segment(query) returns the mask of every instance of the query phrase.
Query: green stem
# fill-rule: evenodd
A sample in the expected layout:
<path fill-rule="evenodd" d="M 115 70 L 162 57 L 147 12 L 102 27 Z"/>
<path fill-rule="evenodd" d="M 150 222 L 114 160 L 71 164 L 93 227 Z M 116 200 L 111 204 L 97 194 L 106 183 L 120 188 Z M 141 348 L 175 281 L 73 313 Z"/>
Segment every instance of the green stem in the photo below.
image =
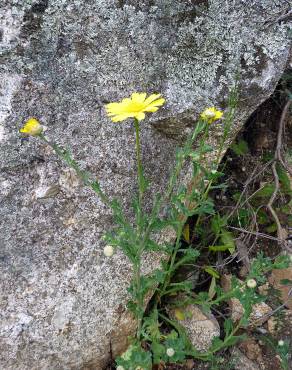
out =
<path fill-rule="evenodd" d="M 144 298 L 141 292 L 141 256 L 143 252 L 145 244 L 145 240 L 143 237 L 142 216 L 143 206 L 144 180 L 143 169 L 141 157 L 140 131 L 139 121 L 135 117 L 134 121 L 135 131 L 136 155 L 137 166 L 138 184 L 138 203 L 137 226 L 137 230 L 139 238 L 139 244 L 137 250 L 137 261 L 134 267 L 134 279 L 136 286 L 136 291 L 135 293 L 136 297 L 138 314 L 137 317 L 138 322 L 137 325 L 137 332 L 136 336 L 139 341 L 141 336 L 142 323 L 144 312 Z"/>
<path fill-rule="evenodd" d="M 134 274 L 135 288 L 135 292 L 137 303 L 137 331 L 136 336 L 139 341 L 141 336 L 142 323 L 144 312 L 143 305 L 144 301 L 141 292 L 141 261 L 139 257 L 139 261 L 134 265 Z"/>
<path fill-rule="evenodd" d="M 170 263 L 162 288 L 160 289 L 159 296 L 160 298 L 165 295 L 167 289 L 170 283 L 171 278 L 173 274 L 174 269 L 174 265 L 176 260 L 177 253 L 180 247 L 180 241 L 184 225 L 186 221 L 186 217 L 180 224 L 177 231 L 175 248 L 174 249 L 171 256 Z"/>
<path fill-rule="evenodd" d="M 139 196 L 139 204 L 141 208 L 142 206 L 142 201 L 144 190 L 144 183 L 143 170 L 141 158 L 141 148 L 140 141 L 139 126 L 139 122 L 135 117 L 134 122 L 135 127 L 136 143 L 136 150 L 137 170 L 138 176 Z"/>

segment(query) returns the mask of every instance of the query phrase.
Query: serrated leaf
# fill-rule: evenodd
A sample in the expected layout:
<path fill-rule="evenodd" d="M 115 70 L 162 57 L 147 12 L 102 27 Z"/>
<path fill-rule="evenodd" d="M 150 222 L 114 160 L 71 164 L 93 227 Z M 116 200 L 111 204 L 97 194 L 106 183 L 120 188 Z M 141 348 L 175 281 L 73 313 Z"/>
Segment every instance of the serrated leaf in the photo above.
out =
<path fill-rule="evenodd" d="M 235 249 L 235 245 L 233 235 L 232 233 L 228 231 L 223 229 L 221 232 L 221 242 L 225 245 L 229 247 L 227 248 L 231 254 L 234 253 Z"/>
<path fill-rule="evenodd" d="M 239 156 L 243 155 L 247 153 L 249 149 L 248 147 L 248 143 L 245 141 L 241 139 L 238 143 L 233 143 L 231 146 L 232 151 L 237 155 Z"/>

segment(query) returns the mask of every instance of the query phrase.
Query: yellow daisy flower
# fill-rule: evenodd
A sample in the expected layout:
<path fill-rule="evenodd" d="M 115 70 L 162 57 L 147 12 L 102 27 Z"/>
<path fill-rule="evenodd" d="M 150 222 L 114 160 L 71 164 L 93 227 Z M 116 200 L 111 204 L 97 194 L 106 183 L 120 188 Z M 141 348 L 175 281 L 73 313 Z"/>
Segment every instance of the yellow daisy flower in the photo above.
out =
<path fill-rule="evenodd" d="M 200 114 L 201 118 L 209 123 L 211 123 L 218 120 L 223 116 L 223 112 L 219 110 L 218 110 L 214 107 L 210 107 L 206 109 Z"/>
<path fill-rule="evenodd" d="M 19 131 L 27 135 L 36 136 L 40 134 L 43 130 L 43 128 L 42 126 L 37 119 L 33 118 L 29 118 L 24 125 Z"/>
<path fill-rule="evenodd" d="M 146 98 L 146 93 L 132 93 L 131 97 L 123 99 L 121 102 L 116 102 L 110 103 L 106 105 L 106 110 L 109 117 L 110 115 L 112 122 L 119 122 L 127 119 L 128 118 L 136 118 L 139 122 L 145 118 L 145 112 L 155 112 L 164 104 L 165 100 L 164 98 L 161 98 L 161 94 L 153 94 Z"/>

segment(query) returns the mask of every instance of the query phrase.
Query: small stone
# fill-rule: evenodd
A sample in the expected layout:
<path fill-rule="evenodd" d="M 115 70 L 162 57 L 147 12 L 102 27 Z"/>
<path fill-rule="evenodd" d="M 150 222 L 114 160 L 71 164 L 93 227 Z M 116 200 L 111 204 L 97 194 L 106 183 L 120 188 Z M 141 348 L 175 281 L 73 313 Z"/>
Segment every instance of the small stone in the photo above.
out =
<path fill-rule="evenodd" d="M 184 313 L 184 319 L 179 321 L 180 325 L 181 325 L 185 328 L 190 340 L 196 349 L 200 351 L 207 351 L 211 344 L 213 339 L 220 335 L 220 328 L 218 322 L 212 314 L 206 314 L 202 312 L 198 306 L 194 305 L 190 305 L 181 309 Z M 170 315 L 174 320 L 175 316 L 175 310 L 171 310 Z"/>
<path fill-rule="evenodd" d="M 277 322 L 275 318 L 273 317 L 272 317 L 268 320 L 267 324 L 268 328 L 268 331 L 272 334 L 274 334 L 276 331 Z"/>
<path fill-rule="evenodd" d="M 268 314 L 272 311 L 271 307 L 269 306 L 264 302 L 262 302 L 255 304 L 252 308 L 252 312 L 249 319 L 250 324 L 249 325 L 250 327 L 254 327 L 262 325 L 262 324 L 268 320 L 269 316 Z"/>
<path fill-rule="evenodd" d="M 261 295 L 266 296 L 268 295 L 269 287 L 270 289 L 269 283 L 267 283 L 258 287 L 258 290 Z"/>
<path fill-rule="evenodd" d="M 195 365 L 195 364 L 194 360 L 190 359 L 188 359 L 185 363 L 186 368 L 189 370 L 193 370 Z"/>
<path fill-rule="evenodd" d="M 245 354 L 250 360 L 256 360 L 259 362 L 262 358 L 262 352 L 260 347 L 257 343 L 255 339 L 251 338 L 248 338 L 248 339 L 242 342 L 239 347 Z"/>
<path fill-rule="evenodd" d="M 104 247 L 104 255 L 107 257 L 111 257 L 114 253 L 114 248 L 112 246 L 108 245 Z"/>
<path fill-rule="evenodd" d="M 283 285 L 281 284 L 281 280 L 288 279 L 288 280 L 292 280 L 292 266 L 289 267 L 285 269 L 275 269 L 273 270 L 269 279 L 270 284 L 276 289 L 280 291 L 281 296 L 281 300 L 285 305 L 287 307 L 292 310 L 292 295 L 289 296 L 289 292 L 291 288 L 291 286 L 287 285 Z"/>
<path fill-rule="evenodd" d="M 41 186 L 36 189 L 34 193 L 34 198 L 36 199 L 40 199 L 51 198 L 55 196 L 59 193 L 60 189 L 59 185 L 52 185 L 48 186 Z"/>
<path fill-rule="evenodd" d="M 261 302 L 254 305 L 252 309 L 252 312 L 249 318 L 249 327 L 253 327 L 262 325 L 266 321 L 267 321 L 269 317 L 267 314 L 272 310 L 265 302 Z M 239 299 L 235 298 L 231 298 L 228 303 L 231 311 L 231 318 L 233 322 L 238 322 L 244 314 L 244 309 Z M 232 275 L 223 275 L 221 279 L 221 284 L 224 292 L 228 292 L 231 288 L 231 283 Z M 249 280 L 254 280 L 253 278 Z M 254 285 L 254 282 L 251 284 Z"/>
<path fill-rule="evenodd" d="M 260 368 L 258 364 L 251 360 L 241 352 L 238 348 L 234 348 L 232 352 L 232 357 L 234 360 L 234 369 L 237 370 L 260 370 Z"/>

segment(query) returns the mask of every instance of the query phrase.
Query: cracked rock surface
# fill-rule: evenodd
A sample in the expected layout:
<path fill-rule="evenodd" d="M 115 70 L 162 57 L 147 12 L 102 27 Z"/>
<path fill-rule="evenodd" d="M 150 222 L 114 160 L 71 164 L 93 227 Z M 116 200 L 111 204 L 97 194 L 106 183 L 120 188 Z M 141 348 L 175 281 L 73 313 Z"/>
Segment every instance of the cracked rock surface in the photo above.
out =
<path fill-rule="evenodd" d="M 62 164 L 47 147 L 34 139 L 22 140 L 17 131 L 29 116 L 36 116 L 47 128 L 46 135 L 60 144 L 69 146 L 82 167 L 96 174 L 105 192 L 122 199 L 125 207 L 129 209 L 132 193 L 136 191 L 134 133 L 130 122 L 114 124 L 105 115 L 104 104 L 121 99 L 134 91 L 161 92 L 167 101 L 165 107 L 142 123 L 141 141 L 146 175 L 152 182 L 152 195 L 164 188 L 174 161 L 175 150 L 203 108 L 214 104 L 225 109 L 228 90 L 237 72 L 241 73 L 239 108 L 235 124 L 229 134 L 229 143 L 254 109 L 271 94 L 284 69 L 289 52 L 288 20 L 278 21 L 279 16 L 287 11 L 285 0 L 209 1 L 149 0 L 2 0 L 0 6 L 0 202 L 0 368 L 4 370 L 53 370 L 102 369 L 109 359 L 111 342 L 114 355 L 126 348 L 125 337 L 134 331 L 135 325 L 126 312 L 126 290 L 131 274 L 130 263 L 119 252 L 109 259 L 104 256 L 102 234 L 113 226 L 110 212 L 92 192 L 82 187 L 76 175 Z M 159 265 L 159 256 L 148 257 L 144 265 L 145 274 Z M 210 137 L 215 147 L 222 134 L 222 126 L 214 125 Z M 149 193 L 148 207 L 152 203 Z"/>

